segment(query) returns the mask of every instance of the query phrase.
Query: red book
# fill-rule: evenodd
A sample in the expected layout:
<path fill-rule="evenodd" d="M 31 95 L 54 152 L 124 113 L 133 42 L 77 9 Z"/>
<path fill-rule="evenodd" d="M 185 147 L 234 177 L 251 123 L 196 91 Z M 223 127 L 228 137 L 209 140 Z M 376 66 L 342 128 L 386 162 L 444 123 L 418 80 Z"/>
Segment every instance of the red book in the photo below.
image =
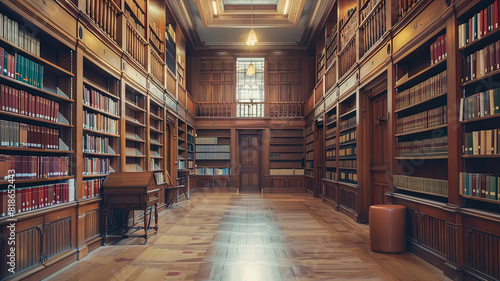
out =
<path fill-rule="evenodd" d="M 16 207 L 15 213 L 17 214 L 22 212 L 23 204 L 23 194 L 22 190 L 16 190 L 16 196 L 15 209 Z"/>
<path fill-rule="evenodd" d="M 498 28 L 498 0 L 495 0 L 492 6 L 491 10 L 492 10 L 491 14 L 492 18 L 491 20 L 492 25 L 492 29 L 494 29 Z"/>
<path fill-rule="evenodd" d="M 60 184 L 56 184 L 56 194 L 55 192 L 56 204 L 57 204 L 61 203 L 61 189 Z"/>
<path fill-rule="evenodd" d="M 6 104 L 5 100 L 6 96 L 5 89 L 5 85 L 1 84 L 0 87 L 0 110 L 5 111 L 5 104 Z"/>
<path fill-rule="evenodd" d="M 486 35 L 488 31 L 488 9 L 486 8 L 484 9 L 483 10 L 483 14 L 482 18 L 483 22 L 483 35 Z"/>
<path fill-rule="evenodd" d="M 4 201 L 7 197 L 7 192 L 5 189 L 4 191 L 0 191 L 0 217 L 6 216 L 7 214 L 6 207 L 7 207 L 5 203 L 4 205 Z M 1 174 L 1 170 L 0 172 Z"/>
<path fill-rule="evenodd" d="M 489 45 L 486 47 L 490 50 L 488 51 L 489 57 L 488 62 L 489 72 L 491 72 L 495 70 L 496 59 L 495 44 L 493 43 Z"/>
<path fill-rule="evenodd" d="M 482 174 L 481 177 L 481 186 L 480 190 L 481 190 L 480 196 L 483 198 L 487 197 L 486 196 L 486 175 Z"/>
<path fill-rule="evenodd" d="M 30 117 L 36 117 L 36 96 L 32 95 L 30 95 L 31 102 L 29 103 L 31 104 L 30 107 Z"/>
<path fill-rule="evenodd" d="M 16 77 L 16 68 L 17 56 L 17 52 L 15 55 L 11 55 L 11 78 L 15 79 Z"/>
<path fill-rule="evenodd" d="M 38 196 L 38 187 L 33 187 L 31 188 L 30 189 L 32 194 L 31 199 L 31 205 L 33 210 L 38 209 L 38 204 L 37 200 Z"/>
<path fill-rule="evenodd" d="M 434 64 L 435 63 L 434 50 L 434 43 L 433 43 L 431 44 L 430 45 L 430 50 L 431 60 L 431 64 Z"/>

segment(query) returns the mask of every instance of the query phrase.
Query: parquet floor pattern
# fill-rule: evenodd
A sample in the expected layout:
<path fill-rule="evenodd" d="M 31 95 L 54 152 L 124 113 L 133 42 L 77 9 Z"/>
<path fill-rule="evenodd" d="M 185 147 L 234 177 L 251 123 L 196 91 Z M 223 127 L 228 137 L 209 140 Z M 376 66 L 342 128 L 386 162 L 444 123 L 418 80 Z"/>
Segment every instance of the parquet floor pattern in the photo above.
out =
<path fill-rule="evenodd" d="M 441 271 L 412 254 L 383 254 L 370 252 L 368 226 L 358 224 L 307 194 L 263 194 L 195 193 L 189 202 L 185 200 L 160 214 L 160 229 L 157 234 L 151 237 L 148 245 L 141 245 L 142 238 L 123 239 L 99 248 L 80 261 L 51 276 L 46 280 L 207 280 L 230 281 L 333 280 L 410 280 L 421 281 L 448 280 Z"/>

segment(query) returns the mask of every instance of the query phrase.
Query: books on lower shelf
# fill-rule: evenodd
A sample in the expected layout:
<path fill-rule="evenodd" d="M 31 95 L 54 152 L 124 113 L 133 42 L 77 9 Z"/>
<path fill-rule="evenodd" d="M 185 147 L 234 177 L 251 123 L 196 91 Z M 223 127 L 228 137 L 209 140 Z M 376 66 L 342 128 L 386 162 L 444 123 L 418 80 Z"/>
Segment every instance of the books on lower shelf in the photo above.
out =
<path fill-rule="evenodd" d="M 197 137 L 196 136 L 195 141 L 197 145 L 202 144 L 218 144 L 218 137 Z"/>
<path fill-rule="evenodd" d="M 463 152 L 466 155 L 496 155 L 500 154 L 500 129 L 493 129 L 489 130 L 474 131 L 468 133 L 464 133 Z"/>
<path fill-rule="evenodd" d="M 270 175 L 304 175 L 304 169 L 301 169 L 294 168 L 290 169 L 270 169 Z"/>
<path fill-rule="evenodd" d="M 447 124 L 447 106 L 445 105 L 440 107 L 425 111 L 405 117 L 397 119 L 397 126 L 396 133 L 402 133 L 416 131 L 424 129 L 436 127 L 442 125 Z"/>
<path fill-rule="evenodd" d="M 22 123 L 8 121 L 6 120 L 0 120 L 0 146 L 11 147 L 17 147 L 59 150 L 59 130 L 45 127 Z"/>
<path fill-rule="evenodd" d="M 186 161 L 184 160 L 178 160 L 178 169 L 186 169 Z"/>
<path fill-rule="evenodd" d="M 339 181 L 349 183 L 356 184 L 358 183 L 357 172 L 356 170 L 347 170 L 339 169 Z"/>
<path fill-rule="evenodd" d="M 356 140 L 356 129 L 350 131 L 344 132 L 341 133 L 339 139 L 339 144 L 347 143 Z"/>
<path fill-rule="evenodd" d="M 198 175 L 230 175 L 230 168 L 220 168 L 202 167 L 197 167 L 199 168 L 195 168 L 195 174 Z"/>
<path fill-rule="evenodd" d="M 428 100 L 440 95 L 447 93 L 447 72 L 446 70 L 408 89 L 396 93 L 396 109 L 400 109 L 414 104 Z"/>
<path fill-rule="evenodd" d="M 161 170 L 160 172 L 155 172 L 154 175 L 157 186 L 159 184 L 165 183 L 165 179 L 164 174 Z"/>
<path fill-rule="evenodd" d="M 430 193 L 447 196 L 448 194 L 448 181 L 446 180 L 432 179 L 428 178 L 416 177 L 401 175 L 394 175 L 393 180 L 393 184 L 396 188 L 415 191 L 420 192 Z"/>
<path fill-rule="evenodd" d="M 356 126 L 356 116 L 354 116 L 350 118 L 345 120 L 340 121 L 340 130 L 342 130 L 352 128 Z"/>
<path fill-rule="evenodd" d="M 325 155 L 326 159 L 335 159 L 336 157 L 336 149 L 326 149 L 325 151 Z"/>
<path fill-rule="evenodd" d="M 83 198 L 90 198 L 97 197 L 99 196 L 101 191 L 102 179 L 94 179 L 92 180 L 84 180 L 83 183 Z"/>
<path fill-rule="evenodd" d="M 8 170 L 15 170 L 16 174 L 16 179 L 42 179 L 56 177 L 69 176 L 69 156 L 40 156 L 18 155 L 10 155 L 0 154 L 0 180 L 4 179 L 4 180 L 8 179 Z"/>
<path fill-rule="evenodd" d="M 1 217 L 10 216 L 13 214 L 17 214 L 40 209 L 59 204 L 65 203 L 70 201 L 70 194 L 74 192 L 74 187 L 69 185 L 69 183 L 59 183 L 55 184 L 37 186 L 22 188 L 15 188 L 15 206 L 14 211 L 8 209 L 7 201 L 10 194 L 8 190 L 1 190 L 0 193 L 0 213 Z"/>
<path fill-rule="evenodd" d="M 210 153 L 198 153 L 197 151 L 196 155 L 196 159 L 199 160 L 230 160 L 231 158 L 231 153 L 214 152 Z"/>
<path fill-rule="evenodd" d="M 495 42 L 469 55 L 462 58 L 462 73 L 461 82 L 466 82 L 474 79 L 479 78 L 487 74 L 496 70 L 500 69 L 500 40 Z"/>
<path fill-rule="evenodd" d="M 442 136 L 444 137 L 428 138 L 420 140 L 416 140 L 397 143 L 397 157 L 425 157 L 448 156 L 448 143 L 447 136 Z"/>
<path fill-rule="evenodd" d="M 476 118 L 483 117 L 500 113 L 500 88 L 497 88 L 482 92 L 460 99 L 460 108 L 459 121 L 463 121 Z"/>
<path fill-rule="evenodd" d="M 0 46 L 0 68 L 4 71 L 0 74 L 37 88 L 43 89 L 44 66 L 37 63 L 17 53 L 12 54 L 6 51 Z"/>
<path fill-rule="evenodd" d="M 110 118 L 101 114 L 89 112 L 87 110 L 83 110 L 83 121 L 84 119 L 83 128 L 85 128 L 111 134 L 118 134 L 119 120 Z"/>
<path fill-rule="evenodd" d="M 32 95 L 28 92 L 10 87 L 6 85 L 0 84 L 0 110 L 14 113 L 30 117 L 57 122 L 59 121 L 59 103 L 39 96 Z"/>
<path fill-rule="evenodd" d="M 0 36 L 15 45 L 37 56 L 40 56 L 40 39 L 35 35 L 37 31 L 36 29 L 32 31 L 26 28 L 26 24 L 21 22 L 21 24 L 5 15 L 0 12 Z"/>
<path fill-rule="evenodd" d="M 356 169 L 357 167 L 357 160 L 353 159 L 355 160 L 339 160 L 339 168 L 342 169 Z"/>
<path fill-rule="evenodd" d="M 230 152 L 230 145 L 215 145 L 217 146 L 211 145 L 196 145 L 195 150 L 197 154 L 200 152 Z"/>
<path fill-rule="evenodd" d="M 347 145 L 340 148 L 339 151 L 339 156 L 340 158 L 345 157 L 356 157 L 357 153 L 356 146 L 356 144 L 350 144 L 352 145 Z"/>
<path fill-rule="evenodd" d="M 440 36 L 430 45 L 431 65 L 432 65 L 446 58 L 447 57 L 446 44 L 446 34 L 444 34 Z"/>
<path fill-rule="evenodd" d="M 460 24 L 458 28 L 458 43 L 460 48 L 479 39 L 498 28 L 500 24 L 500 11 L 499 0 L 495 0 L 494 2 L 478 12 L 468 19 L 467 19 L 465 23 Z"/>
<path fill-rule="evenodd" d="M 119 115 L 118 101 L 115 100 L 103 94 L 98 91 L 88 87 L 84 86 L 84 90 L 83 103 L 87 105 L 114 115 Z"/>
<path fill-rule="evenodd" d="M 83 152 L 86 153 L 98 153 L 111 154 L 115 154 L 115 152 L 110 146 L 110 139 L 109 137 L 101 136 L 95 136 L 87 134 L 84 133 L 83 138 Z"/>
<path fill-rule="evenodd" d="M 110 164 L 111 164 L 111 160 L 109 158 L 105 158 L 89 157 L 84 156 L 83 158 L 84 166 L 83 175 L 104 175 L 108 174 L 113 171 Z"/>
<path fill-rule="evenodd" d="M 334 170 L 327 170 L 325 173 L 325 178 L 329 180 L 336 180 L 337 178 L 337 172 Z"/>
<path fill-rule="evenodd" d="M 334 138 L 330 138 L 332 139 L 327 139 L 325 142 L 325 146 L 328 147 L 335 146 L 336 144 L 336 139 Z"/>
<path fill-rule="evenodd" d="M 461 172 L 459 180 L 459 185 L 460 193 L 463 195 L 494 200 L 500 201 L 500 176 L 481 174 Z"/>

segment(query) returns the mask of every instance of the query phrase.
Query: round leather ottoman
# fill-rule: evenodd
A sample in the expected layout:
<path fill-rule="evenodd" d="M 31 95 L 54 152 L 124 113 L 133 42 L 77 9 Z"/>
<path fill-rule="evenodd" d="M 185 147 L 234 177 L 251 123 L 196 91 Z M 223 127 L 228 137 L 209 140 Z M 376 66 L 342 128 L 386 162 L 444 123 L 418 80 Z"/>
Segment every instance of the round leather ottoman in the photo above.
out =
<path fill-rule="evenodd" d="M 372 205 L 369 210 L 370 247 L 372 251 L 387 253 L 398 253 L 406 251 L 406 228 L 405 221 L 406 215 L 405 206 L 399 205 Z"/>

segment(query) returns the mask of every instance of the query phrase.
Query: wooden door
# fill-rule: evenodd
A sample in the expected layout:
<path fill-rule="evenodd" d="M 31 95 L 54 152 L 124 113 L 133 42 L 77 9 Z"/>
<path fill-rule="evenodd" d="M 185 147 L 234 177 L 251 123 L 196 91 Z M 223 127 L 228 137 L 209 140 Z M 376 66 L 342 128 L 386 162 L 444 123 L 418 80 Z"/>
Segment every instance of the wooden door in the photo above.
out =
<path fill-rule="evenodd" d="M 240 187 L 242 191 L 256 191 L 260 190 L 260 136 L 256 134 L 240 134 L 240 163 L 241 167 L 240 174 Z"/>
<path fill-rule="evenodd" d="M 385 193 L 390 190 L 388 183 L 388 171 L 389 147 L 388 142 L 389 138 L 388 131 L 388 116 L 387 93 L 383 91 L 383 93 L 369 100 L 371 112 L 370 117 L 371 134 L 370 139 L 371 146 L 370 169 L 371 195 L 372 193 L 371 204 L 382 204 L 386 203 L 386 198 Z"/>

